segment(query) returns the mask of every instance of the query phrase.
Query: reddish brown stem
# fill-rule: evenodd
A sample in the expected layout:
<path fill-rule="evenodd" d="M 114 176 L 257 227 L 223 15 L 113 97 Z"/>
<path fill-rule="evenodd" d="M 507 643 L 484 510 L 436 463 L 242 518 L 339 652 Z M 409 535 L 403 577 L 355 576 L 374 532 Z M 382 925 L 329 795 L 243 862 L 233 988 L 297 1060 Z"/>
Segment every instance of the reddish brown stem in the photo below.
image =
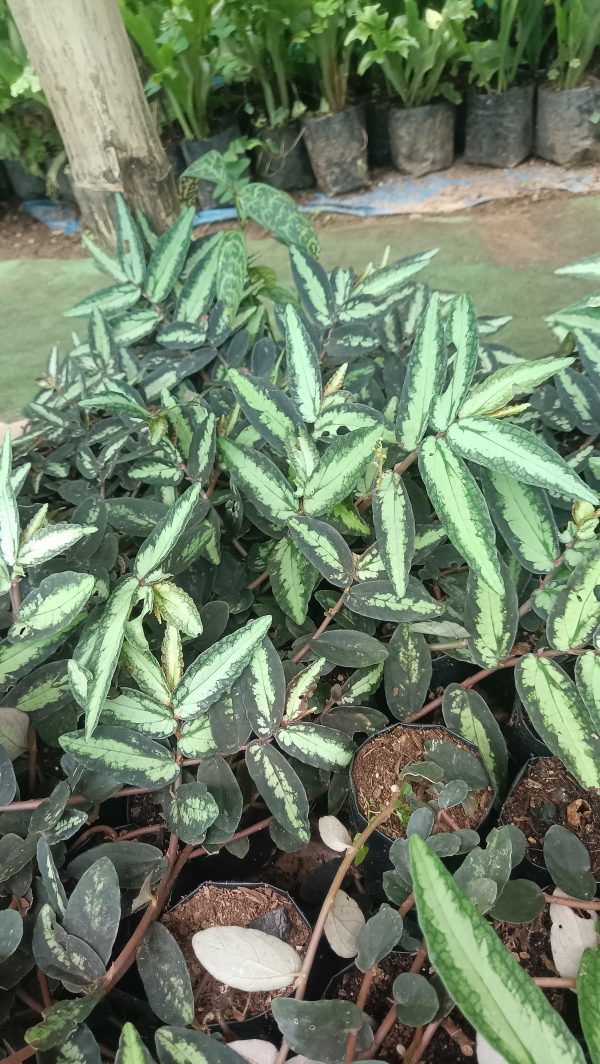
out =
<path fill-rule="evenodd" d="M 30 793 L 35 790 L 37 779 L 37 733 L 35 727 L 30 724 L 27 730 L 28 762 L 28 784 Z"/>
<path fill-rule="evenodd" d="M 111 826 L 100 824 L 91 826 L 83 832 L 78 837 L 73 843 L 71 847 L 71 852 L 75 851 L 80 848 L 89 838 L 97 834 L 101 834 L 112 841 L 116 841 L 119 837 L 117 832 Z"/>
<path fill-rule="evenodd" d="M 19 609 L 22 601 L 20 588 L 18 580 L 12 580 L 10 587 L 10 599 L 12 615 L 14 621 L 17 621 Z"/>
<path fill-rule="evenodd" d="M 550 977 L 535 977 L 534 982 L 541 987 L 562 987 L 574 989 L 576 988 L 576 979 L 572 978 Z"/>
<path fill-rule="evenodd" d="M 391 1006 L 379 1027 L 375 1033 L 374 1040 L 368 1049 L 360 1056 L 365 1059 L 374 1059 L 379 1049 L 392 1029 L 396 1020 L 396 1009 L 395 1004 Z M 409 973 L 414 974 L 419 972 L 426 958 L 427 954 L 426 947 L 422 944 L 416 952 Z M 406 899 L 405 906 L 409 899 Z"/>
<path fill-rule="evenodd" d="M 164 822 L 133 829 L 131 831 L 127 831 L 118 835 L 118 841 L 129 840 L 148 835 L 155 835 L 165 830 L 165 825 Z"/>
<path fill-rule="evenodd" d="M 327 612 L 321 624 L 312 637 L 311 641 L 319 638 L 325 631 L 331 622 L 343 606 L 345 599 L 350 590 L 350 585 L 343 590 L 343 591 L 336 603 Z M 298 663 L 311 648 L 311 643 L 307 642 L 290 660 L 294 663 Z"/>
<path fill-rule="evenodd" d="M 236 833 L 225 845 L 238 840 L 249 836 L 268 827 L 275 817 L 270 816 Z M 208 852 L 201 846 L 190 852 L 189 859 L 208 855 Z"/>
<path fill-rule="evenodd" d="M 20 1050 L 0 1060 L 0 1064 L 21 1064 L 21 1062 L 26 1060 L 33 1056 L 36 1052 L 36 1048 L 32 1046 L 25 1046 Z"/>
<path fill-rule="evenodd" d="M 50 993 L 46 975 L 38 968 L 36 969 L 37 979 L 44 1008 L 48 1008 L 52 1006 L 53 1002 L 53 999 Z"/>
<path fill-rule="evenodd" d="M 263 583 L 269 579 L 269 574 L 267 570 L 262 572 L 262 573 L 246 586 L 248 590 L 252 591 L 258 589 Z"/>
<path fill-rule="evenodd" d="M 593 899 L 588 901 L 584 901 L 569 897 L 555 896 L 545 893 L 542 895 L 547 903 L 552 904 L 564 905 L 570 908 L 582 910 L 600 910 L 600 900 Z"/>
<path fill-rule="evenodd" d="M 462 1054 L 467 1057 L 474 1057 L 474 1047 L 473 1042 L 458 1026 L 458 1025 L 447 1016 L 441 1023 L 442 1027 L 457 1044 L 460 1048 Z"/>
<path fill-rule="evenodd" d="M 7 812 L 21 812 L 32 811 L 48 800 L 48 798 L 40 798 L 14 802 L 10 805 L 0 806 L 0 813 Z M 131 787 L 127 787 L 119 790 L 111 797 L 123 797 L 143 794 L 154 793 L 157 788 Z M 67 806 L 89 803 L 90 800 L 84 795 L 76 795 L 70 797 L 67 802 Z M 194 764 L 199 763 L 195 760 Z"/>
<path fill-rule="evenodd" d="M 356 1000 L 356 1006 L 362 1011 L 365 1007 L 371 988 L 374 978 L 377 972 L 377 966 L 373 966 L 364 973 L 360 988 Z M 358 1034 L 358 1030 L 354 1030 L 349 1033 L 346 1046 L 345 1064 L 352 1064 L 356 1047 L 356 1043 Z"/>
<path fill-rule="evenodd" d="M 420 1039 L 417 1047 L 415 1047 L 416 1051 L 411 1055 L 408 1054 L 404 1057 L 406 1064 L 417 1064 L 422 1058 L 425 1051 L 431 1042 L 437 1031 L 440 1025 L 440 1021 L 432 1021 L 425 1029 Z"/>

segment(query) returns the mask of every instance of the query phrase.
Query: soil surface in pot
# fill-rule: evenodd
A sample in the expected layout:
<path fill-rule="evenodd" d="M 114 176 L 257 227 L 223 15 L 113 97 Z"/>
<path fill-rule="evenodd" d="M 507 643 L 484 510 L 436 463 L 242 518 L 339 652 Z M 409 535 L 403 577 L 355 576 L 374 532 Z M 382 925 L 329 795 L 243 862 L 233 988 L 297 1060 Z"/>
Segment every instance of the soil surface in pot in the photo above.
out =
<path fill-rule="evenodd" d="M 162 918 L 162 922 L 175 937 L 183 953 L 191 978 L 197 1020 L 204 1025 L 231 1020 L 240 1021 L 268 1011 L 273 997 L 286 995 L 288 990 L 249 993 L 229 987 L 210 976 L 198 961 L 192 948 L 191 939 L 195 932 L 216 926 L 232 926 L 247 927 L 259 918 L 277 910 L 285 927 L 283 938 L 303 956 L 310 937 L 310 929 L 290 900 L 267 886 L 229 888 L 205 884 L 192 896 Z"/>
<path fill-rule="evenodd" d="M 434 739 L 453 742 L 464 749 L 473 752 L 467 745 L 452 737 L 442 728 L 398 728 L 375 736 L 358 751 L 351 771 L 359 809 L 366 818 L 388 801 L 392 786 L 397 783 L 399 774 L 406 765 L 427 759 L 424 749 L 425 742 Z M 467 813 L 461 805 L 451 809 L 448 814 L 458 828 L 476 828 L 486 813 L 492 798 L 492 791 L 489 787 L 477 793 L 477 806 L 473 813 Z M 380 830 L 389 838 L 405 837 L 406 828 L 395 812 Z M 427 801 L 426 784 L 413 781 L 413 792 L 417 798 Z M 448 823 L 441 822 L 437 830 L 448 831 Z"/>
<path fill-rule="evenodd" d="M 455 1009 L 446 1022 L 448 1028 L 454 1032 L 455 1038 L 444 1028 L 440 1028 L 421 1059 L 426 1064 L 452 1064 L 475 1059 L 474 1033 Z M 379 963 L 364 1010 L 375 1022 L 376 1027 L 382 1022 L 392 1003 L 392 983 L 398 975 L 409 971 L 413 960 L 413 955 L 389 955 Z M 415 1029 L 396 1022 L 376 1054 L 377 1059 L 395 1064 L 401 1061 L 414 1036 Z M 363 976 L 355 967 L 340 975 L 336 997 L 340 1000 L 356 1001 Z M 419 973 L 427 977 L 433 970 L 426 960 Z"/>
<path fill-rule="evenodd" d="M 532 977 L 555 977 L 559 975 L 553 962 L 550 941 L 551 922 L 549 909 L 546 905 L 539 917 L 527 924 L 514 924 L 505 922 L 493 921 L 492 925 L 498 936 L 520 965 Z M 542 988 L 551 1005 L 561 1014 L 565 1004 L 565 992 L 559 988 Z"/>
<path fill-rule="evenodd" d="M 500 823 L 513 823 L 524 832 L 527 842 L 527 856 L 533 863 L 543 866 L 543 839 L 551 824 L 558 823 L 572 831 L 588 849 L 591 862 L 591 870 L 596 879 L 600 879 L 600 794 L 583 788 L 569 773 L 557 757 L 539 758 L 528 770 L 502 808 Z"/>
<path fill-rule="evenodd" d="M 129 818 L 132 824 L 138 827 L 148 827 L 152 825 L 159 824 L 165 828 L 164 820 L 160 806 L 157 805 L 151 794 L 133 795 L 129 801 Z"/>

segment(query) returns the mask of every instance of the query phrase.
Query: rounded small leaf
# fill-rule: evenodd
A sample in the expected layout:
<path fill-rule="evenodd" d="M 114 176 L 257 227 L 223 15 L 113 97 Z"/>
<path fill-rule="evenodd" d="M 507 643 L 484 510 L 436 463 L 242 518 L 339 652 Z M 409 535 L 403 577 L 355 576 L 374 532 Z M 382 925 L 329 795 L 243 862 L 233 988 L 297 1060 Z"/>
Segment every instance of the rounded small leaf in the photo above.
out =
<path fill-rule="evenodd" d="M 226 985 L 245 991 L 269 991 L 286 988 L 293 983 L 301 968 L 301 960 L 295 949 L 287 943 L 257 929 L 232 926 L 219 927 L 215 926 L 198 932 L 192 938 L 192 946 L 199 961 L 214 978 Z"/>
<path fill-rule="evenodd" d="M 369 919 L 359 931 L 356 937 L 357 955 L 355 964 L 363 973 L 377 964 L 392 951 L 399 941 L 403 930 L 403 920 L 396 911 L 384 903 L 376 914 Z"/>
<path fill-rule="evenodd" d="M 393 996 L 396 1003 L 396 1014 L 400 1022 L 410 1026 L 421 1026 L 430 1022 L 437 1013 L 439 1006 L 438 996 L 432 984 L 422 975 L 408 972 L 398 975 L 394 981 L 392 989 Z"/>
<path fill-rule="evenodd" d="M 325 845 L 338 852 L 345 852 L 348 846 L 352 844 L 351 836 L 343 824 L 334 816 L 324 816 L 319 819 L 318 825 L 320 837 Z"/>
<path fill-rule="evenodd" d="M 543 843 L 543 852 L 544 862 L 555 884 L 568 895 L 587 900 L 594 897 L 596 886 L 594 878 L 590 870 L 590 856 L 585 846 L 572 832 L 558 824 L 553 824 L 546 833 Z"/>
<path fill-rule="evenodd" d="M 351 958 L 357 954 L 357 936 L 360 930 L 364 927 L 365 921 L 364 915 L 355 900 L 344 891 L 340 889 L 335 896 L 333 905 L 325 921 L 324 932 L 330 946 L 339 957 Z"/>

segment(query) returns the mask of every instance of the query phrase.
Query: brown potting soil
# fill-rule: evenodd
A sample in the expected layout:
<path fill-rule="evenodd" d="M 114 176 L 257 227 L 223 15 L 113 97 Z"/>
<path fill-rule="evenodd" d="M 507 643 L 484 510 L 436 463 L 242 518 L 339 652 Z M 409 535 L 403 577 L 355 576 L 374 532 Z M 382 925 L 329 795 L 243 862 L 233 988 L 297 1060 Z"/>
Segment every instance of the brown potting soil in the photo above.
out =
<path fill-rule="evenodd" d="M 423 744 L 432 739 L 439 739 L 452 742 L 466 750 L 472 751 L 466 744 L 451 736 L 442 728 L 398 728 L 375 736 L 359 750 L 353 764 L 352 775 L 358 806 L 363 815 L 368 818 L 389 801 L 392 786 L 398 783 L 399 774 L 406 765 L 427 759 Z M 475 828 L 483 818 L 492 799 L 492 790 L 488 787 L 477 793 L 477 807 L 473 813 L 467 813 L 461 805 L 451 809 L 448 815 L 454 826 L 460 828 Z M 382 833 L 391 838 L 405 837 L 406 832 L 405 826 L 395 812 L 381 827 Z M 426 784 L 413 781 L 413 793 L 420 799 L 427 802 Z M 447 831 L 452 825 L 447 821 L 442 820 L 437 828 L 438 831 Z"/>
<path fill-rule="evenodd" d="M 426 1064 L 464 1064 L 468 1060 L 474 1060 L 474 1038 L 472 1030 L 454 1009 L 447 1025 L 459 1038 L 460 1042 L 441 1026 L 421 1059 Z M 365 1012 L 373 1019 L 376 1028 L 383 1020 L 393 1003 L 392 992 L 393 981 L 398 975 L 409 971 L 413 960 L 413 954 L 394 954 L 385 958 L 379 963 L 365 1006 Z M 415 1034 L 415 1029 L 396 1021 L 376 1054 L 377 1059 L 394 1064 L 401 1061 Z M 363 974 L 354 967 L 339 977 L 336 998 L 355 1002 L 363 979 Z M 418 971 L 426 977 L 434 971 L 427 960 Z"/>
<path fill-rule="evenodd" d="M 492 926 L 504 944 L 518 962 L 531 977 L 555 977 L 559 974 L 553 962 L 550 941 L 551 919 L 548 905 L 546 906 L 538 918 L 527 924 L 516 924 L 494 921 Z M 565 1002 L 564 990 L 557 988 L 542 988 L 550 1003 L 558 1012 L 562 1012 Z"/>
<path fill-rule="evenodd" d="M 163 916 L 162 922 L 173 935 L 181 948 L 190 974 L 198 1023 L 205 1025 L 234 1020 L 239 1021 L 267 1011 L 273 998 L 286 995 L 289 991 L 285 989 L 271 992 L 248 992 L 235 989 L 215 980 L 198 961 L 192 947 L 192 936 L 198 931 L 217 926 L 233 926 L 246 927 L 257 918 L 275 910 L 283 909 L 288 922 L 285 940 L 303 956 L 310 937 L 310 929 L 290 900 L 270 887 L 263 885 L 254 887 L 240 886 L 230 888 L 205 884 L 191 897 Z"/>
<path fill-rule="evenodd" d="M 527 857 L 536 864 L 543 865 L 543 840 L 546 832 L 553 823 L 560 824 L 574 833 L 587 848 L 590 856 L 592 872 L 596 879 L 600 879 L 600 793 L 590 790 L 585 790 L 566 769 L 557 757 L 544 757 L 537 760 L 527 771 L 503 806 L 500 818 L 502 824 L 513 823 L 524 832 L 527 843 Z"/>
<path fill-rule="evenodd" d="M 161 810 L 161 806 L 156 804 L 151 794 L 131 796 L 129 800 L 129 820 L 137 827 L 146 827 L 163 822 L 163 818 Z"/>

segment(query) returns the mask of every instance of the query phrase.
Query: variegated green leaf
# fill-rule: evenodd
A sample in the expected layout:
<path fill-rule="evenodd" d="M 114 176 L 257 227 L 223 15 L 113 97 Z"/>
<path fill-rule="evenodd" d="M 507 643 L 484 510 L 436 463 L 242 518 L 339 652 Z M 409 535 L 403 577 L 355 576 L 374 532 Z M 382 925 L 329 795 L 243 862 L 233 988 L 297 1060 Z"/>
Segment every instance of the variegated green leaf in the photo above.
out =
<path fill-rule="evenodd" d="M 197 719 L 184 723 L 181 728 L 178 744 L 178 750 L 185 758 L 199 758 L 211 756 L 219 752 L 219 744 L 214 740 L 209 714 Z"/>
<path fill-rule="evenodd" d="M 173 288 L 179 276 L 189 248 L 195 208 L 187 208 L 182 212 L 177 220 L 159 239 L 151 255 L 145 280 L 145 294 L 152 303 L 162 303 Z"/>
<path fill-rule="evenodd" d="M 388 469 L 383 475 L 372 500 L 372 510 L 378 548 L 390 581 L 398 598 L 402 599 L 406 591 L 414 550 L 415 523 L 410 501 L 400 475 Z"/>
<path fill-rule="evenodd" d="M 183 471 L 178 465 L 166 459 L 148 457 L 139 459 L 131 464 L 128 470 L 129 476 L 134 480 L 138 480 L 145 483 L 162 487 L 169 486 L 174 486 L 180 483 L 183 478 Z"/>
<path fill-rule="evenodd" d="M 62 1046 L 69 1037 L 76 1029 L 92 1012 L 103 995 L 103 988 L 101 986 L 82 997 L 57 1002 L 43 1011 L 43 1020 L 26 1031 L 25 1036 L 28 1043 L 34 1046 L 40 1051 L 50 1050 L 56 1046 Z"/>
<path fill-rule="evenodd" d="M 184 720 L 199 716 L 205 712 L 232 684 L 240 675 L 249 662 L 257 646 L 262 642 L 272 623 L 272 618 L 268 615 L 248 622 L 243 628 L 230 634 L 199 655 L 186 672 L 184 676 L 173 692 L 172 701 L 178 718 Z"/>
<path fill-rule="evenodd" d="M 202 623 L 200 614 L 191 596 L 171 580 L 165 580 L 152 584 L 153 606 L 156 616 L 173 626 L 179 631 L 191 638 L 197 637 L 202 631 Z"/>
<path fill-rule="evenodd" d="M 130 576 L 115 588 L 108 601 L 99 620 L 95 636 L 93 657 L 89 664 L 92 666 L 92 681 L 88 684 L 85 725 L 85 734 L 88 739 L 92 734 L 102 711 L 112 681 L 123 643 L 125 626 L 137 588 L 137 582 Z"/>
<path fill-rule="evenodd" d="M 40 874 L 42 879 L 47 900 L 58 917 L 62 921 L 67 905 L 67 897 L 47 839 L 43 834 L 38 837 L 36 855 Z"/>
<path fill-rule="evenodd" d="M 469 633 L 468 645 L 473 661 L 484 667 L 492 668 L 509 655 L 516 636 L 518 621 L 518 602 L 517 593 L 508 568 L 501 562 L 501 571 L 504 587 L 502 595 L 492 588 L 479 576 L 476 570 L 471 569 L 468 576 L 464 618 L 465 627 Z"/>
<path fill-rule="evenodd" d="M 330 284 L 326 273 L 322 266 L 301 247 L 292 245 L 289 250 L 290 262 L 294 281 L 301 300 L 309 315 L 320 325 L 324 327 L 330 324 L 334 311 L 334 302 Z"/>
<path fill-rule="evenodd" d="M 397 260 L 388 266 L 372 271 L 357 285 L 356 291 L 362 295 L 369 295 L 379 299 L 384 299 L 397 292 L 407 280 L 426 266 L 439 250 L 435 248 L 430 250 Z"/>
<path fill-rule="evenodd" d="M 398 625 L 388 645 L 388 656 L 384 664 L 384 681 L 387 704 L 393 715 L 401 721 L 421 708 L 431 681 L 432 668 L 431 653 L 423 635 L 412 632 L 409 624 L 404 623 Z"/>
<path fill-rule="evenodd" d="M 298 776 L 284 756 L 272 746 L 252 742 L 246 749 L 245 760 L 250 775 L 269 810 L 284 829 L 297 839 L 305 843 L 309 841 L 310 833 L 308 821 L 308 802 L 304 788 Z"/>
<path fill-rule="evenodd" d="M 374 451 L 381 436 L 381 428 L 376 426 L 357 430 L 336 438 L 328 447 L 317 468 L 305 485 L 304 496 L 304 508 L 307 515 L 319 516 L 327 513 L 353 491 L 360 477 L 373 457 Z"/>
<path fill-rule="evenodd" d="M 214 415 L 206 410 L 204 417 L 195 424 L 187 458 L 187 471 L 192 478 L 204 484 L 208 479 L 213 468 L 216 445 L 216 421 Z M 196 417 L 200 419 L 200 408 L 196 407 Z"/>
<path fill-rule="evenodd" d="M 118 262 L 124 276 L 134 284 L 139 285 L 143 283 L 146 272 L 146 264 L 143 243 L 141 235 L 123 196 L 119 194 L 116 198 L 115 224 L 116 232 L 116 247 Z"/>
<path fill-rule="evenodd" d="M 496 933 L 454 882 L 452 877 L 424 840 L 414 833 L 410 837 L 411 871 L 419 921 L 424 934 L 429 957 L 445 986 L 465 1017 L 510 1064 L 533 1064 L 540 1059 L 546 1064 L 584 1064 L 583 1053 L 562 1019 L 530 977 L 506 948 Z"/>
<path fill-rule="evenodd" d="M 0 459 L 0 556 L 8 567 L 12 567 L 16 559 L 19 539 L 19 517 L 15 493 L 11 482 L 12 462 L 12 445 L 10 432 L 6 431 L 4 437 Z"/>
<path fill-rule="evenodd" d="M 115 1064 L 153 1064 L 153 1059 L 141 1039 L 140 1036 L 131 1022 L 125 1022 L 122 1028 L 117 1053 L 115 1059 Z"/>
<path fill-rule="evenodd" d="M 600 390 L 600 345 L 598 341 L 598 335 L 582 331 L 575 331 L 575 336 L 577 344 L 577 352 L 580 360 L 588 376 L 597 389 Z"/>
<path fill-rule="evenodd" d="M 554 374 L 566 369 L 574 361 L 559 355 L 535 360 L 520 359 L 502 368 L 491 374 L 474 387 L 458 412 L 461 418 L 494 413 L 509 404 L 514 397 L 524 393 L 529 393 Z"/>
<path fill-rule="evenodd" d="M 141 291 L 139 286 L 128 282 L 116 284 L 100 290 L 89 295 L 65 312 L 65 317 L 87 317 L 96 308 L 101 310 L 108 318 L 131 309 L 140 299 Z"/>
<path fill-rule="evenodd" d="M 177 322 L 195 323 L 206 313 L 215 295 L 217 274 L 222 239 L 218 239 L 211 247 L 203 258 L 193 266 L 185 280 L 180 293 L 177 306 L 176 317 Z"/>
<path fill-rule="evenodd" d="M 241 212 L 251 218 L 274 235 L 280 241 L 288 247 L 297 245 L 312 255 L 318 255 L 319 245 L 315 232 L 308 219 L 301 214 L 297 206 L 288 194 L 261 182 L 244 185 L 238 194 L 238 204 Z"/>
<path fill-rule="evenodd" d="M 566 767 L 579 781 L 583 787 L 600 788 L 600 737 L 590 729 L 590 717 L 575 685 L 560 666 L 553 661 L 539 657 L 534 654 L 527 654 L 518 664 L 515 670 L 517 690 L 533 727 L 553 753 L 562 760 Z"/>
<path fill-rule="evenodd" d="M 524 483 L 493 468 L 481 471 L 481 481 L 493 520 L 507 545 L 523 567 L 531 572 L 540 573 L 549 573 L 559 552 L 557 528 L 549 501 L 543 490 Z"/>
<path fill-rule="evenodd" d="M 120 663 L 127 674 L 131 675 L 142 691 L 153 699 L 165 705 L 170 701 L 170 691 L 156 658 L 148 649 L 143 649 L 125 640 L 122 646 Z"/>
<path fill-rule="evenodd" d="M 600 951 L 596 948 L 588 948 L 583 952 L 577 978 L 576 990 L 580 1020 L 586 1042 L 587 1050 L 592 1064 L 600 1064 L 600 1026 L 598 1022 L 597 1004 L 600 996 Z"/>
<path fill-rule="evenodd" d="M 160 1064 L 239 1064 L 239 1056 L 217 1039 L 199 1031 L 176 1027 L 165 1027 L 158 1030 L 155 1037 L 158 1056 Z"/>
<path fill-rule="evenodd" d="M 578 690 L 581 697 L 585 703 L 596 731 L 600 726 L 600 655 L 593 650 L 589 650 L 578 657 L 575 668 L 575 677 Z"/>
<path fill-rule="evenodd" d="M 233 320 L 241 302 L 247 273 L 247 254 L 245 241 L 241 232 L 233 230 L 225 233 L 220 246 L 216 288 L 217 298 L 223 303 L 228 321 Z"/>
<path fill-rule="evenodd" d="M 408 364 L 398 407 L 396 425 L 398 442 L 405 451 L 412 451 L 422 439 L 427 426 L 433 399 L 439 394 L 443 381 L 446 364 L 446 346 L 438 296 L 434 293 L 419 321 Z"/>
<path fill-rule="evenodd" d="M 342 731 L 312 723 L 297 723 L 280 729 L 276 735 L 277 744 L 288 754 L 309 765 L 329 771 L 339 771 L 347 767 L 352 759 L 355 746 L 349 736 Z"/>
<path fill-rule="evenodd" d="M 179 775 L 179 769 L 169 750 L 148 738 L 122 727 L 100 726 L 89 739 L 81 731 L 64 734 L 60 740 L 63 749 L 85 768 L 91 768 L 129 785 L 157 789 L 167 786 Z"/>
<path fill-rule="evenodd" d="M 70 935 L 57 924 L 55 916 L 49 904 L 44 904 L 40 910 L 34 928 L 32 946 L 35 959 L 41 970 L 51 977 L 62 981 L 67 989 L 77 992 L 90 985 L 105 974 L 104 965 L 95 951 L 79 938 Z"/>
<path fill-rule="evenodd" d="M 558 649 L 566 650 L 572 647 L 581 647 L 587 645 L 600 622 L 600 599 L 597 594 L 600 587 L 600 543 L 593 546 L 573 571 L 566 586 L 559 592 L 552 605 L 547 618 L 547 634 L 551 645 Z"/>
<path fill-rule="evenodd" d="M 578 477 L 563 458 L 538 436 L 514 424 L 492 418 L 474 417 L 466 417 L 450 426 L 446 437 L 453 451 L 466 459 L 513 477 L 524 483 L 540 487 L 569 500 L 584 500 L 596 504 L 598 500 L 597 494 Z"/>
<path fill-rule="evenodd" d="M 479 750 L 497 795 L 502 794 L 506 785 L 507 773 L 507 752 L 506 743 L 495 717 L 482 697 L 476 691 L 463 689 L 459 684 L 450 684 L 444 692 L 442 708 L 445 723 L 449 729 L 473 743 Z"/>
<path fill-rule="evenodd" d="M 219 808 L 214 798 L 203 782 L 183 783 L 179 788 L 173 800 L 169 802 L 166 812 L 169 829 L 187 844 L 198 845 L 204 842 L 208 830 L 219 814 Z"/>
<path fill-rule="evenodd" d="M 182 951 L 170 931 L 161 922 L 155 921 L 146 930 L 137 954 L 137 966 L 149 1004 L 153 1012 L 165 1023 L 185 1025 L 192 1022 L 194 1015 L 194 998 L 190 976 Z"/>
<path fill-rule="evenodd" d="M 302 516 L 294 516 L 287 521 L 294 542 L 310 563 L 330 583 L 338 587 L 345 587 L 352 583 L 353 565 L 352 553 L 340 533 L 325 522 Z"/>
<path fill-rule="evenodd" d="M 59 633 L 74 620 L 91 596 L 95 583 L 95 576 L 66 571 L 54 574 L 43 579 L 37 588 L 30 592 L 20 605 L 17 620 L 10 630 L 9 637 L 15 641 L 45 638 Z"/>
<path fill-rule="evenodd" d="M 419 466 L 429 497 L 450 540 L 463 556 L 471 568 L 475 568 L 485 582 L 500 594 L 504 591 L 495 541 L 495 534 L 485 500 L 474 478 L 461 458 L 454 454 L 444 439 L 429 437 L 423 443 L 419 457 Z"/>
<path fill-rule="evenodd" d="M 294 677 L 288 685 L 286 699 L 286 720 L 292 720 L 301 712 L 304 707 L 308 708 L 308 700 L 315 689 L 326 658 L 319 657 Z"/>
<path fill-rule="evenodd" d="M 556 375 L 555 381 L 557 392 L 566 415 L 580 431 L 589 434 L 595 434 L 600 420 L 600 394 L 586 374 L 569 368 Z"/>
<path fill-rule="evenodd" d="M 335 629 L 330 629 L 310 641 L 311 650 L 333 663 L 345 667 L 365 667 L 381 663 L 387 656 L 387 649 L 383 643 L 362 631 L 350 631 L 341 628 Z"/>
<path fill-rule="evenodd" d="M 35 566 L 46 562 L 57 555 L 67 551 L 84 537 L 91 535 L 98 530 L 92 526 L 86 526 L 64 522 L 58 522 L 51 525 L 46 525 L 24 541 L 19 549 L 18 563 L 25 566 Z"/>
<path fill-rule="evenodd" d="M 173 734 L 174 730 L 174 723 L 171 711 L 164 705 L 155 701 L 146 693 L 132 689 L 124 689 L 119 696 L 106 701 L 102 710 L 101 718 L 102 724 L 107 724 L 128 727 L 140 733 L 156 739 L 165 738 Z"/>
<path fill-rule="evenodd" d="M 230 369 L 226 378 L 232 387 L 236 398 L 249 422 L 269 445 L 278 453 L 285 454 L 287 442 L 296 435 L 300 424 L 300 420 L 292 402 L 283 392 L 260 378 L 247 373 L 243 373 L 236 369 Z"/>
<path fill-rule="evenodd" d="M 297 511 L 297 505 L 290 486 L 274 463 L 259 451 L 252 449 L 246 449 L 227 439 L 219 438 L 218 447 L 227 467 L 243 494 L 246 494 L 257 511 L 264 516 L 278 523 L 285 523 L 288 518 Z"/>
<path fill-rule="evenodd" d="M 169 509 L 165 515 L 156 523 L 150 534 L 140 547 L 134 563 L 134 573 L 140 580 L 146 577 L 159 568 L 161 563 L 175 546 L 180 536 L 185 529 L 196 507 L 202 490 L 198 483 L 190 487 Z"/>
<path fill-rule="evenodd" d="M 59 647 L 66 637 L 70 629 L 76 626 L 84 617 L 83 612 L 68 626 L 59 635 L 55 635 L 25 643 L 11 644 L 4 642 L 0 647 L 0 686 L 4 687 L 16 681 L 22 676 L 30 672 L 33 667 L 42 663 Z"/>
<path fill-rule="evenodd" d="M 299 313 L 292 304 L 288 303 L 285 308 L 283 319 L 286 360 L 291 394 L 301 415 L 306 422 L 315 423 L 321 404 L 321 376 L 319 358 L 317 351 Z"/>
<path fill-rule="evenodd" d="M 256 648 L 241 678 L 240 690 L 249 723 L 256 735 L 263 736 L 270 735 L 281 721 L 284 712 L 286 685 L 282 662 L 277 651 L 269 639 L 264 639 Z"/>
<path fill-rule="evenodd" d="M 469 296 L 461 295 L 454 298 L 451 302 L 447 317 L 445 335 L 446 342 L 454 348 L 450 381 L 443 395 L 433 398 L 431 425 L 438 431 L 446 430 L 455 417 L 468 392 L 477 363 L 479 351 L 479 332 L 474 304 Z"/>
<path fill-rule="evenodd" d="M 284 538 L 276 542 L 267 562 L 272 591 L 278 606 L 297 624 L 303 624 L 306 618 L 311 595 L 319 575 L 291 539 Z"/>
<path fill-rule="evenodd" d="M 444 612 L 444 605 L 431 597 L 419 581 L 411 577 L 408 582 L 407 590 L 402 599 L 398 598 L 390 582 L 386 580 L 367 580 L 354 587 L 345 600 L 345 604 L 350 610 L 363 616 L 385 621 L 401 622 L 406 621 L 419 621 L 429 618 L 437 617 Z"/>
<path fill-rule="evenodd" d="M 69 898 L 63 920 L 65 930 L 70 934 L 87 943 L 98 955 L 104 963 L 108 963 L 119 927 L 121 916 L 121 897 L 118 877 L 114 866 L 108 857 L 100 857 L 84 873 L 73 890 Z"/>

